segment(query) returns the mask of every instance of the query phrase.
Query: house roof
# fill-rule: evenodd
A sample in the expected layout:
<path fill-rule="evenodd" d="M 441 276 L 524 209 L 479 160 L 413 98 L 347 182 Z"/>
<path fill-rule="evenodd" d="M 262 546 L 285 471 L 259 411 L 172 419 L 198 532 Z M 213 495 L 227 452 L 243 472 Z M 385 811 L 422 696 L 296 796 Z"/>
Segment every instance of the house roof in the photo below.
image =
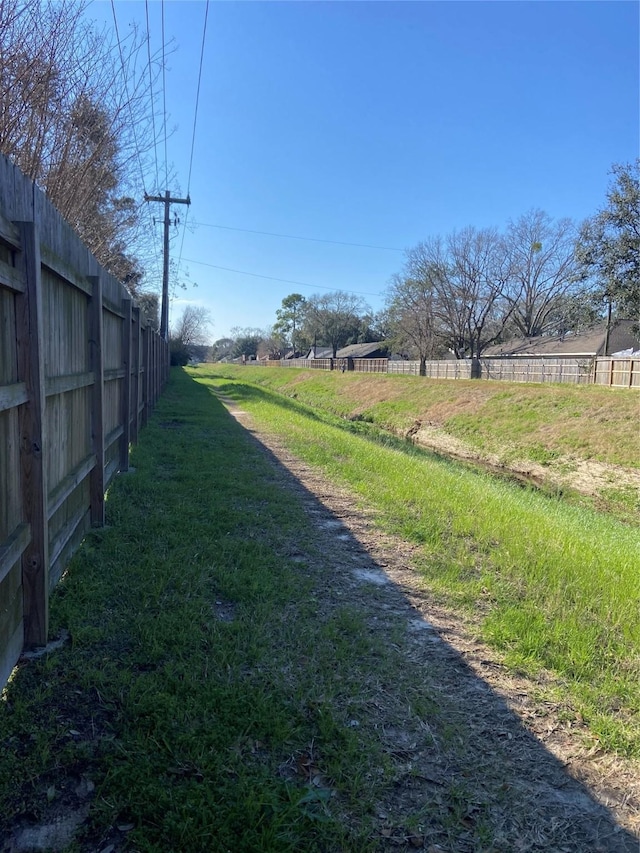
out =
<path fill-rule="evenodd" d="M 354 344 L 344 347 L 337 351 L 337 357 L 342 358 L 364 358 L 373 357 L 372 354 L 381 351 L 387 351 L 387 347 L 386 343 L 382 341 L 357 344 Z"/>
<path fill-rule="evenodd" d="M 589 357 L 605 355 L 606 323 L 603 322 L 581 332 L 554 336 L 541 336 L 533 338 L 520 338 L 486 348 L 483 352 L 483 357 L 533 357 L 537 356 L 560 357 Z M 618 320 L 611 326 L 609 337 L 608 354 L 631 347 L 636 349 L 639 344 L 638 337 L 633 331 L 633 320 Z"/>
<path fill-rule="evenodd" d="M 312 347 L 309 351 L 306 357 L 308 359 L 324 359 L 333 357 L 333 351 L 332 347 Z"/>

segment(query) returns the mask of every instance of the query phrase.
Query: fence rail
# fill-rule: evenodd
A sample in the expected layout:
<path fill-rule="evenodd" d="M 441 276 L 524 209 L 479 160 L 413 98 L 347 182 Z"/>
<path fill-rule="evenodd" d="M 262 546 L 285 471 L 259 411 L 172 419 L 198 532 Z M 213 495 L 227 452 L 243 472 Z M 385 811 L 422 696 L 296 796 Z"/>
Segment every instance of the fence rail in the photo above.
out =
<path fill-rule="evenodd" d="M 129 442 L 136 440 L 168 376 L 168 346 L 146 324 L 125 288 L 102 268 L 38 188 L 4 157 L 0 157 L 0 687 L 5 683 L 23 648 L 47 644 L 48 597 L 89 526 L 104 524 L 104 492 L 116 472 L 128 469 Z"/>
<path fill-rule="evenodd" d="M 447 379 L 479 379 L 518 382 L 589 384 L 604 385 L 617 388 L 640 388 L 640 358 L 587 357 L 583 358 L 513 358 L 502 357 L 458 360 L 433 360 L 425 362 L 425 374 L 426 378 Z M 343 368 L 357 372 L 420 375 L 420 362 L 404 360 L 336 358 L 332 359 L 302 359 L 276 360 L 257 363 L 275 366 L 335 370 Z"/>

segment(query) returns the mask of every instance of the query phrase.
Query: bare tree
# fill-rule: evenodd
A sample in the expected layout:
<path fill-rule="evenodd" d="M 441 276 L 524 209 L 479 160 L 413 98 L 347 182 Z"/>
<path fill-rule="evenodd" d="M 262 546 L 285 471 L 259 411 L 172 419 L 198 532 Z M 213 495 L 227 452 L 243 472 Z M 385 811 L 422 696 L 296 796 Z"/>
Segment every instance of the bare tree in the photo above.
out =
<path fill-rule="evenodd" d="M 189 305 L 185 309 L 172 328 L 170 336 L 170 343 L 171 363 L 177 365 L 185 365 L 194 353 L 194 347 L 204 346 L 209 343 L 212 322 L 210 310 L 201 307 Z"/>
<path fill-rule="evenodd" d="M 147 292 L 141 292 L 136 294 L 136 300 L 142 314 L 153 330 L 157 331 L 159 328 L 159 297 L 157 293 Z"/>
<path fill-rule="evenodd" d="M 278 360 L 283 357 L 287 344 L 286 340 L 278 331 L 275 327 L 268 327 L 264 330 L 262 339 L 259 343 L 257 349 L 257 357 L 262 358 Z"/>
<path fill-rule="evenodd" d="M 386 320 L 389 325 L 393 344 L 399 348 L 408 348 L 416 353 L 420 362 L 420 375 L 426 375 L 426 361 L 435 356 L 438 349 L 438 340 L 435 328 L 434 305 L 434 284 L 425 268 L 425 274 L 419 278 L 409 278 L 396 274 L 392 278 L 387 299 Z"/>
<path fill-rule="evenodd" d="M 264 337 L 264 331 L 258 328 L 248 327 L 235 327 L 231 329 L 231 334 L 234 339 L 234 346 L 232 350 L 232 354 L 234 358 L 241 358 L 250 359 L 257 358 L 258 353 L 258 349 Z"/>
<path fill-rule="evenodd" d="M 554 220 L 542 210 L 534 209 L 510 223 L 505 237 L 509 267 L 509 280 L 504 294 L 512 309 L 510 323 L 519 334 L 525 337 L 535 337 L 553 330 L 569 299 L 584 289 L 576 281 L 577 266 L 574 253 L 576 234 L 574 223 L 569 219 Z"/>
<path fill-rule="evenodd" d="M 420 243 L 408 252 L 405 267 L 406 276 L 430 286 L 433 292 L 433 314 L 437 333 L 458 358 L 469 356 L 478 358 L 484 348 L 498 337 L 507 321 L 510 310 L 503 297 L 509 269 L 504 243 L 495 229 L 478 229 L 468 227 L 447 237 L 444 241 L 438 237 Z"/>
<path fill-rule="evenodd" d="M 85 4 L 74 0 L 0 0 L 0 150 L 43 188 L 60 212 L 74 227 L 101 263 L 136 292 L 144 275 L 143 262 L 150 249 L 151 236 L 141 209 L 143 190 L 143 160 L 153 145 L 151 102 L 147 66 L 141 63 L 143 40 L 134 31 L 118 45 L 106 29 L 100 32 L 83 15 Z"/>
<path fill-rule="evenodd" d="M 338 349 L 348 344 L 357 342 L 359 333 L 361 329 L 361 320 L 366 315 L 371 314 L 371 310 L 359 296 L 342 291 L 337 291 L 324 294 L 311 296 L 307 301 L 305 316 L 305 331 L 309 339 L 325 346 L 331 346 L 334 358 Z"/>

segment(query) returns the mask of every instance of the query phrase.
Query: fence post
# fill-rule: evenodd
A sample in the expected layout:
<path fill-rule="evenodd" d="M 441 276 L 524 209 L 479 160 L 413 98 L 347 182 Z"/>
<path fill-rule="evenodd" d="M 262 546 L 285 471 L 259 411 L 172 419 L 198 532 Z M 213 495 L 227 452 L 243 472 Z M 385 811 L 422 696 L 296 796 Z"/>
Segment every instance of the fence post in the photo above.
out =
<path fill-rule="evenodd" d="M 26 286 L 24 292 L 16 297 L 16 326 L 18 369 L 18 378 L 26 384 L 29 402 L 19 407 L 19 423 L 21 448 L 20 461 L 24 520 L 30 525 L 30 541 L 22 556 L 24 644 L 26 648 L 46 645 L 48 632 L 48 603 L 49 569 L 47 491 L 44 438 L 45 391 L 40 244 L 36 222 L 15 222 L 19 234 L 22 250 L 19 256 Z"/>
<path fill-rule="evenodd" d="M 157 336 L 152 333 L 151 336 L 151 386 L 152 390 L 151 395 L 151 402 L 154 409 L 157 398 L 157 373 L 158 375 L 157 366 L 158 361 L 157 352 Z"/>
<path fill-rule="evenodd" d="M 158 391 L 159 387 L 160 361 L 159 344 L 159 335 L 153 335 L 153 381 L 153 386 L 154 390 L 153 397 L 154 409 L 159 395 Z"/>
<path fill-rule="evenodd" d="M 122 397 L 122 410 L 123 432 L 120 445 L 120 458 L 119 467 L 120 471 L 129 471 L 129 449 L 131 430 L 131 351 L 132 301 L 129 296 L 122 299 L 123 328 L 122 354 L 125 373 L 123 378 Z"/>
<path fill-rule="evenodd" d="M 150 334 L 150 387 L 150 401 L 151 411 L 155 407 L 156 395 L 156 383 L 157 379 L 156 362 L 156 343 L 155 336 L 152 331 Z"/>
<path fill-rule="evenodd" d="M 148 327 L 147 330 L 146 340 L 145 367 L 146 404 L 147 420 L 153 410 L 153 401 L 152 396 L 153 392 L 152 377 L 153 366 L 152 361 L 152 332 Z"/>
<path fill-rule="evenodd" d="M 141 345 L 141 368 L 142 372 L 141 379 L 142 403 L 142 415 L 141 420 L 143 428 L 146 424 L 148 419 L 148 341 L 149 330 L 147 325 L 141 331 L 142 342 Z"/>
<path fill-rule="evenodd" d="M 90 368 L 94 375 L 91 408 L 91 435 L 92 451 L 95 456 L 96 461 L 90 475 L 90 519 L 92 526 L 103 526 L 105 521 L 104 504 L 105 481 L 104 477 L 105 461 L 104 436 L 104 379 L 102 278 L 100 274 L 88 277 L 92 288 L 92 295 L 89 302 L 89 336 Z"/>
<path fill-rule="evenodd" d="M 140 396 L 140 371 L 141 367 L 140 360 L 140 308 L 137 306 L 132 306 L 132 342 L 131 347 L 132 353 L 133 413 L 133 417 L 131 431 L 131 440 L 134 444 L 138 442 L 139 422 Z"/>

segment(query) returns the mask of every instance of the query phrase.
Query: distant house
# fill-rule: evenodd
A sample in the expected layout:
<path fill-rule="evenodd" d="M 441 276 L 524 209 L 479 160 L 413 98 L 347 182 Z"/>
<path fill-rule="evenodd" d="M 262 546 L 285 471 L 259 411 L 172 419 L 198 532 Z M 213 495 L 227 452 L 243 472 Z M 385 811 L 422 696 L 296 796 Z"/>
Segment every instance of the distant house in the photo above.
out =
<path fill-rule="evenodd" d="M 343 358 L 363 359 L 384 358 L 388 356 L 388 347 L 386 343 L 378 341 L 379 342 L 373 342 L 349 345 L 337 351 L 337 358 Z"/>
<path fill-rule="evenodd" d="M 310 349 L 305 358 L 310 359 L 327 359 L 333 357 L 333 351 L 332 347 L 321 347 L 315 346 Z"/>
<path fill-rule="evenodd" d="M 640 339 L 633 329 L 634 320 L 620 320 L 613 323 L 610 329 L 608 343 L 606 323 L 597 324 L 581 332 L 554 336 L 541 336 L 533 338 L 519 338 L 484 349 L 482 355 L 487 358 L 503 357 L 516 358 L 520 357 L 527 358 L 545 357 L 554 358 L 583 358 L 609 355 L 627 350 L 633 351 L 640 348 Z"/>
<path fill-rule="evenodd" d="M 338 349 L 336 355 L 337 358 L 385 358 L 388 354 L 388 345 L 384 342 L 379 341 L 359 344 L 354 344 Z M 312 347 L 306 357 L 310 359 L 324 359 L 333 357 L 333 351 L 331 347 Z"/>

